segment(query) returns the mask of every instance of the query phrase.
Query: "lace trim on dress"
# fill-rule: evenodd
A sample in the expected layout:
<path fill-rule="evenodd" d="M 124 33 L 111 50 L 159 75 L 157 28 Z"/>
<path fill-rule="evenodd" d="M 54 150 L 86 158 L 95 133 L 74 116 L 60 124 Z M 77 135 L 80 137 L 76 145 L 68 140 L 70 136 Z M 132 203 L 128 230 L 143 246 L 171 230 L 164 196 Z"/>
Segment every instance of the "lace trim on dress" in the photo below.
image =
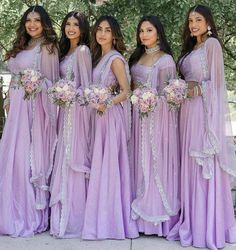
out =
<path fill-rule="evenodd" d="M 140 209 L 139 208 L 136 203 L 137 203 L 137 200 L 135 200 L 132 204 L 132 209 L 131 213 L 132 219 L 136 220 L 140 217 L 144 220 L 152 223 L 156 226 L 161 223 L 169 220 L 170 218 L 170 216 L 166 215 L 150 216 L 148 215 Z"/>
<path fill-rule="evenodd" d="M 46 197 L 42 200 L 41 196 L 39 193 L 39 192 L 44 191 L 48 191 L 49 188 L 46 184 L 46 181 L 45 180 L 41 181 L 44 177 L 42 173 L 38 173 L 36 174 L 35 160 L 34 153 L 34 138 L 33 134 L 34 130 L 34 126 L 35 108 L 35 99 L 33 99 L 32 102 L 32 119 L 31 136 L 30 153 L 30 157 L 29 155 L 30 160 L 31 176 L 30 181 L 33 185 L 36 190 L 35 192 L 36 194 L 36 209 L 45 209 L 46 205 Z M 38 65 L 37 66 L 40 54 L 40 44 L 38 44 L 36 50 L 36 55 L 32 64 L 32 68 L 35 69 L 37 69 Z M 45 183 L 45 184 L 41 184 L 44 183 Z"/>
<path fill-rule="evenodd" d="M 72 130 L 72 108 L 74 107 L 67 107 L 69 108 L 65 108 L 63 126 L 63 138 L 65 154 L 63 161 L 62 170 L 61 194 L 61 209 L 60 222 L 59 237 L 63 237 L 65 233 L 66 227 L 66 216 L 68 211 L 67 200 L 67 190 L 68 174 L 68 170 L 70 163 L 71 156 Z M 68 80 L 72 80 L 74 79 L 73 66 L 73 61 L 76 57 L 76 53 L 73 53 L 69 58 L 66 73 L 66 79 Z"/>
<path fill-rule="evenodd" d="M 168 214 L 168 215 L 172 216 L 177 214 L 178 213 L 178 209 L 177 211 L 173 211 L 170 206 L 166 193 L 164 189 L 158 173 L 158 162 L 157 164 L 158 155 L 156 147 L 156 145 L 153 139 L 154 137 L 153 129 L 154 127 L 154 114 L 152 113 L 151 112 L 150 130 L 151 145 L 153 162 L 154 175 L 155 181 L 160 193 L 163 204 Z"/>
<path fill-rule="evenodd" d="M 208 144 L 202 151 L 190 150 L 189 152 L 190 156 L 194 158 L 195 159 L 197 164 L 203 168 L 202 171 L 203 177 L 206 179 L 211 179 L 214 173 L 214 157 L 218 154 L 220 153 L 220 147 L 219 142 L 217 137 L 214 133 L 210 128 L 208 120 L 208 97 L 207 92 L 208 88 L 207 83 L 206 81 L 202 81 L 202 95 L 204 114 L 204 126 L 205 130 L 206 140 Z M 205 46 L 203 46 L 200 51 L 200 60 L 202 68 L 203 74 L 204 79 L 207 79 L 208 73 L 208 69 L 206 57 L 206 53 Z M 218 158 L 219 164 L 222 169 L 228 173 L 234 176 L 236 176 L 236 172 L 229 168 L 224 164 L 221 161 L 218 156 Z"/>
<path fill-rule="evenodd" d="M 63 137 L 64 141 L 65 151 L 65 156 L 63 162 L 62 169 L 62 173 L 61 194 L 61 209 L 60 228 L 59 237 L 63 237 L 63 236 L 65 232 L 66 224 L 66 220 L 65 220 L 68 208 L 67 203 L 67 187 L 68 171 L 69 163 L 71 155 L 71 139 L 72 125 L 71 120 L 72 116 L 71 112 L 71 108 L 70 107 L 65 110 L 64 115 Z"/>
<path fill-rule="evenodd" d="M 208 179 L 212 178 L 214 171 L 214 156 L 219 150 L 219 146 L 218 141 L 216 137 L 210 129 L 209 127 L 208 120 L 207 96 L 207 85 L 205 81 L 202 81 L 202 98 L 203 102 L 204 118 L 204 124 L 206 140 L 209 142 L 208 145 L 203 145 L 207 148 L 205 148 L 201 151 L 192 150 L 188 150 L 191 157 L 195 158 L 196 163 L 200 166 L 202 166 L 202 172 L 204 179 Z M 200 48 L 200 60 L 204 79 L 207 79 L 208 71 L 204 46 Z"/>
<path fill-rule="evenodd" d="M 141 123 L 141 139 L 140 137 L 141 145 L 141 149 L 138 150 L 141 151 L 141 164 L 143 172 L 143 179 L 142 184 L 141 186 L 137 188 L 137 192 L 136 194 L 137 198 L 133 201 L 131 206 L 132 210 L 132 218 L 136 220 L 140 217 L 144 220 L 150 222 L 151 222 L 155 225 L 168 220 L 170 219 L 170 216 L 174 216 L 178 213 L 178 209 L 175 211 L 171 209 L 166 193 L 164 189 L 158 173 L 158 165 L 157 160 L 158 158 L 157 151 L 155 143 L 153 139 L 154 137 L 153 131 L 154 123 L 154 116 L 152 112 L 150 115 L 150 123 L 149 132 L 151 140 L 151 150 L 153 163 L 154 177 L 155 182 L 160 195 L 164 207 L 167 213 L 166 215 L 150 216 L 143 212 L 138 206 L 138 200 L 139 200 L 144 196 L 145 190 L 145 181 L 147 178 L 147 173 L 144 162 L 144 146 L 146 143 L 146 138 L 144 132 L 144 127 L 146 120 L 142 120 Z"/>
<path fill-rule="evenodd" d="M 50 153 L 50 163 L 49 167 L 50 166 L 48 171 L 46 175 L 46 179 L 48 180 L 51 174 L 54 164 L 54 157 L 55 153 L 58 140 L 57 138 L 56 138 L 53 144 L 52 151 Z"/>

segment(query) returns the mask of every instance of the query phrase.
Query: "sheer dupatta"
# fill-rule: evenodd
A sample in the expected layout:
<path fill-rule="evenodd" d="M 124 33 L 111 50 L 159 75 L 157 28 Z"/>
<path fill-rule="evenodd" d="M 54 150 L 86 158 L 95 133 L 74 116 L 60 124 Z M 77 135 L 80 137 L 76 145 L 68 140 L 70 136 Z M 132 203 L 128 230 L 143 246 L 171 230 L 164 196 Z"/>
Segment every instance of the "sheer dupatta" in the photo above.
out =
<path fill-rule="evenodd" d="M 204 121 L 205 131 L 203 141 L 203 148 L 200 150 L 190 150 L 190 155 L 196 159 L 197 163 L 203 167 L 203 174 L 204 178 L 209 179 L 213 176 L 214 158 L 218 161 L 221 168 L 233 177 L 236 177 L 236 160 L 233 143 L 231 123 L 230 122 L 229 109 L 227 101 L 227 94 L 224 73 L 224 67 L 222 49 L 217 39 L 210 38 L 209 37 L 202 48 L 201 55 L 201 63 L 204 79 L 202 82 L 202 93 L 204 113 Z"/>
<path fill-rule="evenodd" d="M 53 164 L 54 153 L 56 145 L 57 137 L 56 132 L 57 114 L 57 110 L 55 105 L 51 103 L 48 97 L 47 93 L 47 89 L 53 85 L 59 78 L 59 60 L 57 50 L 54 51 L 51 55 L 44 45 L 38 52 L 36 65 L 36 69 L 40 71 L 44 78 L 43 88 L 41 92 L 35 100 L 35 109 L 33 112 L 33 122 L 31 132 L 31 136 L 32 140 L 31 145 L 32 150 L 31 157 L 31 181 L 34 185 L 36 194 L 36 205 L 37 209 L 45 209 L 47 206 L 47 199 L 48 199 L 46 191 L 48 191 L 49 180 Z"/>
<path fill-rule="evenodd" d="M 104 70 L 102 70 L 100 82 L 103 83 L 108 76 L 111 66 L 112 63 L 115 58 L 119 58 L 120 59 L 124 62 L 126 74 L 130 85 L 130 80 L 131 80 L 130 76 L 128 63 L 127 63 L 122 55 L 118 52 L 114 50 L 113 50 L 107 54 L 104 58 L 104 67 L 103 65 Z M 126 100 L 120 103 L 123 109 L 125 121 L 125 128 L 127 139 L 128 142 L 130 140 L 131 132 L 131 104 L 129 100 L 129 99 Z"/>

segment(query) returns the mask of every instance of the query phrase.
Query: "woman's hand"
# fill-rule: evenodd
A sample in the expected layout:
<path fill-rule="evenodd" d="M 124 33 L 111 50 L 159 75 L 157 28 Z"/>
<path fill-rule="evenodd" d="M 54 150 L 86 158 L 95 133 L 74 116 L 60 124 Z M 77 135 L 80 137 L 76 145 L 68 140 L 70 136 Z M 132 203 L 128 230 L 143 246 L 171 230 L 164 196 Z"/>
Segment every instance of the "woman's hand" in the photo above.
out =
<path fill-rule="evenodd" d="M 201 88 L 199 87 L 199 83 L 195 81 L 191 81 L 187 82 L 188 86 L 187 95 L 187 97 L 192 98 L 192 97 L 201 95 L 202 94 L 201 92 Z M 198 88 L 197 91 L 197 95 L 196 95 L 196 91 L 195 93 L 194 88 Z"/>
<path fill-rule="evenodd" d="M 97 110 L 98 111 L 102 113 L 104 113 L 105 112 L 107 108 L 106 104 L 98 104 L 96 108 Z"/>
<path fill-rule="evenodd" d="M 195 85 L 196 87 L 198 84 L 198 82 L 194 81 L 189 81 L 188 83 L 187 81 L 188 87 L 189 89 L 193 89 Z"/>
<path fill-rule="evenodd" d="M 190 98 L 194 97 L 194 89 L 192 88 L 188 88 L 187 91 L 187 97 Z"/>
<path fill-rule="evenodd" d="M 10 105 L 10 104 L 6 105 L 5 104 L 4 109 L 5 109 L 7 114 L 9 113 Z"/>
<path fill-rule="evenodd" d="M 3 105 L 3 109 L 5 109 L 7 114 L 9 113 L 10 105 L 10 99 L 8 95 L 4 100 Z"/>

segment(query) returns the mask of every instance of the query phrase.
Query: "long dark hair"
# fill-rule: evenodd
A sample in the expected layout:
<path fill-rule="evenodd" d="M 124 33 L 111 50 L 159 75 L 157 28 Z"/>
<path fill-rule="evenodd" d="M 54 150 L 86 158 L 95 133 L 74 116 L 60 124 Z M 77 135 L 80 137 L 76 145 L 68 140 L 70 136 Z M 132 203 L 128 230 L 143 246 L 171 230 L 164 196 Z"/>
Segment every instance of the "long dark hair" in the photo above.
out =
<path fill-rule="evenodd" d="M 7 52 L 6 56 L 6 60 L 7 60 L 11 57 L 16 57 L 16 56 L 20 51 L 25 50 L 28 45 L 29 41 L 31 40 L 31 36 L 27 33 L 25 26 L 28 14 L 33 11 L 38 13 L 40 15 L 40 19 L 43 30 L 42 34 L 44 38 L 44 40 L 41 46 L 46 45 L 49 52 L 49 53 L 53 53 L 55 48 L 57 48 L 57 37 L 56 33 L 53 28 L 51 20 L 48 14 L 42 6 L 36 5 L 28 8 L 23 15 L 20 21 L 19 26 L 16 31 L 16 37 L 14 41 L 13 42 L 13 46 L 11 50 Z"/>
<path fill-rule="evenodd" d="M 77 19 L 78 21 L 80 32 L 80 38 L 78 44 L 79 45 L 85 45 L 89 47 L 89 23 L 85 15 L 76 11 L 72 11 L 67 14 L 64 19 L 61 26 L 61 37 L 59 42 L 60 52 L 60 60 L 64 60 L 63 59 L 68 52 L 70 48 L 70 41 L 67 37 L 65 33 L 65 28 L 67 21 L 70 17 L 73 17 Z"/>
<path fill-rule="evenodd" d="M 148 21 L 149 22 L 156 28 L 159 39 L 159 42 L 160 50 L 168 54 L 172 55 L 172 52 L 169 44 L 166 38 L 163 25 L 162 24 L 158 18 L 157 16 L 145 16 L 141 18 L 137 27 L 136 35 L 136 39 L 137 43 L 136 48 L 132 54 L 129 60 L 129 65 L 130 67 L 136 63 L 138 62 L 141 57 L 145 52 L 145 47 L 141 42 L 139 35 L 141 26 L 144 21 Z"/>
<path fill-rule="evenodd" d="M 181 53 L 178 59 L 178 68 L 179 70 L 186 56 L 192 52 L 197 42 L 197 41 L 196 37 L 191 37 L 191 33 L 189 29 L 189 16 L 192 11 L 196 12 L 200 14 L 205 18 L 206 22 L 211 28 L 211 33 L 212 31 L 211 37 L 213 37 L 219 40 L 220 44 L 221 43 L 219 39 L 212 13 L 211 14 L 211 10 L 207 7 L 203 5 L 196 5 L 192 7 L 191 7 L 187 13 L 185 23 L 183 32 L 182 37 L 182 48 Z M 179 65 L 179 63 L 181 59 L 181 63 Z"/>
<path fill-rule="evenodd" d="M 101 16 L 96 22 L 93 28 L 92 32 L 91 47 L 92 57 L 93 67 L 95 67 L 98 63 L 100 60 L 102 56 L 102 51 L 101 46 L 97 43 L 96 38 L 96 34 L 98 27 L 99 26 L 101 22 L 106 21 L 109 23 L 113 37 L 115 41 L 113 44 L 114 49 L 121 53 L 122 54 L 126 49 L 123 39 L 123 36 L 121 32 L 120 27 L 117 21 L 113 16 L 109 16 L 105 15 L 106 16 Z"/>

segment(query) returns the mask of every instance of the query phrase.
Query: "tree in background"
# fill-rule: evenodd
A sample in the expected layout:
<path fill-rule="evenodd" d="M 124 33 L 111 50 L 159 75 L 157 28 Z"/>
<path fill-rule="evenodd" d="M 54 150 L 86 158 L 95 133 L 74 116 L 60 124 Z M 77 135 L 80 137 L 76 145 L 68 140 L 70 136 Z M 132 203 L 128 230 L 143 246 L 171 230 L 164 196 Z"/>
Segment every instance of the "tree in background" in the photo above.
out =
<path fill-rule="evenodd" d="M 15 30 L 19 21 L 20 13 L 22 13 L 31 5 L 38 4 L 43 5 L 50 15 L 55 25 L 56 30 L 59 32 L 61 22 L 66 13 L 72 10 L 78 10 L 84 12 L 88 15 L 91 25 L 93 24 L 96 18 L 101 15 L 107 14 L 115 16 L 120 23 L 124 34 L 129 55 L 135 46 L 136 40 L 136 26 L 141 16 L 146 15 L 158 15 L 165 27 L 166 32 L 173 49 L 176 60 L 180 52 L 181 37 L 183 25 L 187 11 L 190 7 L 198 3 L 198 1 L 192 0 L 105 0 L 54 0 L 1 0 L 0 13 L 0 46 L 3 52 L 11 47 L 12 40 L 15 36 Z M 236 17 L 235 13 L 236 5 L 236 0 L 202 0 L 201 3 L 208 6 L 212 9 L 224 47 L 226 74 L 229 89 L 236 90 Z"/>

